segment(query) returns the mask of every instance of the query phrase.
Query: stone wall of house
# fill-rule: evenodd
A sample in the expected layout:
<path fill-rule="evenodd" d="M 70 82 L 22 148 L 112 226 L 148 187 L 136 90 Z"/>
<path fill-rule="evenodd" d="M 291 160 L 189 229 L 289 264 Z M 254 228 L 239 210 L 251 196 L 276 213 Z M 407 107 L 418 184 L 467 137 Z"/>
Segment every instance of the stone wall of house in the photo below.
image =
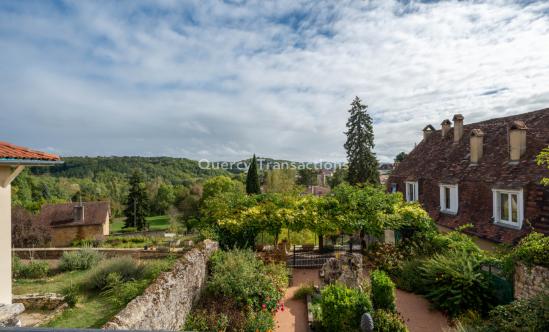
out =
<path fill-rule="evenodd" d="M 74 240 L 83 239 L 102 239 L 106 236 L 103 235 L 103 225 L 80 225 L 82 226 L 59 227 L 55 227 L 51 229 L 51 233 L 52 237 L 51 245 L 54 247 L 69 247 Z"/>
<path fill-rule="evenodd" d="M 173 270 L 162 274 L 146 289 L 142 295 L 133 300 L 107 324 L 102 328 L 117 330 L 167 330 L 178 331 L 184 324 L 187 316 L 191 309 L 193 304 L 198 298 L 207 278 L 207 263 L 212 253 L 218 249 L 218 243 L 206 240 L 194 249 L 186 253 L 176 264 Z"/>
<path fill-rule="evenodd" d="M 541 266 L 528 267 L 521 263 L 518 263 L 516 267 L 514 281 L 514 297 L 517 299 L 527 299 L 543 292 L 549 293 L 549 269 Z"/>

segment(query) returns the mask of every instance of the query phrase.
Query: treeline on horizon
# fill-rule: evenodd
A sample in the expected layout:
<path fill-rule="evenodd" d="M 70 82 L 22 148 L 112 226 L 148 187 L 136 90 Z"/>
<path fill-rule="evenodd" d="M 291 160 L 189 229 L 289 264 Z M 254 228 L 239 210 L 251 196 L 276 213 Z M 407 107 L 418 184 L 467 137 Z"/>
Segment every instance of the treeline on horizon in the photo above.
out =
<path fill-rule="evenodd" d="M 12 184 L 12 204 L 36 213 L 45 203 L 60 203 L 84 201 L 109 201 L 113 217 L 121 217 L 126 203 L 129 187 L 129 178 L 137 170 L 142 174 L 148 197 L 151 215 L 167 214 L 172 206 L 179 212 L 189 211 L 192 215 L 201 196 L 203 182 L 211 177 L 223 175 L 244 183 L 245 175 L 243 171 L 235 168 L 227 170 L 201 168 L 198 161 L 183 158 L 163 157 L 111 157 L 63 157 L 64 163 L 50 167 L 35 167 L 26 169 Z M 265 192 L 282 192 L 293 190 L 295 186 L 316 185 L 316 175 L 314 170 L 268 170 L 273 164 L 287 161 L 262 157 L 264 169 L 260 171 L 260 180 Z M 343 181 L 344 173 L 338 173 L 334 180 L 338 182 Z M 251 159 L 243 161 L 250 163 Z"/>

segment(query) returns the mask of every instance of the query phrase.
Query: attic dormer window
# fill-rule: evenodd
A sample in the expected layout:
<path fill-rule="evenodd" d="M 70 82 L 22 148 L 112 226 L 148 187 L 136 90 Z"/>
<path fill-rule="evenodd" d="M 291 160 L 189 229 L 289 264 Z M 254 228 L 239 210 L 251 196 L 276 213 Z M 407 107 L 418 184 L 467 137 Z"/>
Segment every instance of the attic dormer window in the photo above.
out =
<path fill-rule="evenodd" d="M 451 214 L 457 214 L 459 202 L 458 197 L 458 185 L 444 184 L 440 184 L 440 211 L 444 213 Z"/>
<path fill-rule="evenodd" d="M 411 202 L 417 201 L 418 199 L 418 182 L 416 181 L 407 181 L 406 184 L 406 201 Z"/>

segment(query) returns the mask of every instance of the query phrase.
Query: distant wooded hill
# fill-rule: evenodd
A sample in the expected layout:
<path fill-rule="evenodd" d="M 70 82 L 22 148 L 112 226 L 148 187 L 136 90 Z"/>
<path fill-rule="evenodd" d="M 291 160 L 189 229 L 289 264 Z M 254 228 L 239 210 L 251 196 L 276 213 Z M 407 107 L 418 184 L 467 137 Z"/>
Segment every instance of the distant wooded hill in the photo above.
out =
<path fill-rule="evenodd" d="M 172 184 L 189 184 L 199 179 L 205 178 L 218 175 L 228 175 L 227 171 L 216 169 L 200 169 L 198 161 L 182 158 L 160 157 L 116 157 L 63 157 L 64 163 L 56 166 L 44 168 L 32 168 L 30 172 L 34 175 L 50 175 L 55 177 L 76 178 L 102 178 L 106 175 L 111 175 L 117 177 L 127 177 L 135 170 L 142 171 L 146 180 L 161 178 L 165 181 Z"/>

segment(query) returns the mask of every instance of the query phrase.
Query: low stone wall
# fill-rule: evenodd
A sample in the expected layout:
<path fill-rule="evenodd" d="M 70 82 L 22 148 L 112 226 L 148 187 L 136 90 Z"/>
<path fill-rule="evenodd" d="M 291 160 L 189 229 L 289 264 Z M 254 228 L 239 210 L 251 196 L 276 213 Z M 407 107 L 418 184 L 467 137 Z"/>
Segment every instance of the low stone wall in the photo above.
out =
<path fill-rule="evenodd" d="M 61 306 L 61 305 L 65 304 L 65 297 L 59 294 L 53 293 L 40 294 L 36 293 L 37 294 L 13 295 L 13 303 L 22 303 L 26 310 L 54 310 Z"/>
<path fill-rule="evenodd" d="M 133 300 L 109 322 L 104 325 L 103 329 L 124 330 L 167 330 L 178 331 L 184 324 L 187 316 L 191 309 L 193 304 L 198 298 L 207 278 L 207 263 L 212 253 L 218 249 L 218 243 L 206 240 L 196 248 L 186 253 L 175 265 L 173 270 L 162 274 L 146 289 L 142 295 Z"/>
<path fill-rule="evenodd" d="M 521 263 L 517 263 L 514 278 L 514 297 L 517 299 L 527 299 L 543 292 L 549 292 L 549 269 L 541 266 L 528 267 Z"/>
<path fill-rule="evenodd" d="M 63 254 L 66 251 L 95 250 L 103 254 L 107 257 L 130 256 L 137 259 L 156 259 L 165 257 L 169 255 L 183 255 L 189 248 L 177 248 L 181 251 L 165 252 L 132 248 L 84 248 L 68 247 L 66 248 L 16 248 L 12 249 L 12 254 L 22 259 L 28 259 L 32 258 L 37 259 L 59 259 Z"/>

